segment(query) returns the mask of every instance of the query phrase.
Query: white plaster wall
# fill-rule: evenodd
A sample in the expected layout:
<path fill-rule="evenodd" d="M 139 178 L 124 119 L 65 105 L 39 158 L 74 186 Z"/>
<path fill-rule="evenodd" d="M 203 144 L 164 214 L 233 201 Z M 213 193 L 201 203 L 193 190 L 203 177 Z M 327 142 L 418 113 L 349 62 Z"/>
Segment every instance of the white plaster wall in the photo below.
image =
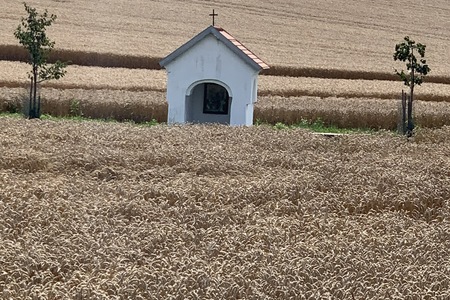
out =
<path fill-rule="evenodd" d="M 232 97 L 231 110 L 230 125 L 252 125 L 253 111 L 249 111 L 256 99 L 256 88 L 258 72 L 245 62 L 226 46 L 212 35 L 209 35 L 195 45 L 165 67 L 168 73 L 167 94 L 167 98 L 169 106 L 168 119 L 169 124 L 186 122 L 186 93 L 189 86 L 198 81 L 213 80 L 224 82 L 231 90 L 230 96 Z"/>

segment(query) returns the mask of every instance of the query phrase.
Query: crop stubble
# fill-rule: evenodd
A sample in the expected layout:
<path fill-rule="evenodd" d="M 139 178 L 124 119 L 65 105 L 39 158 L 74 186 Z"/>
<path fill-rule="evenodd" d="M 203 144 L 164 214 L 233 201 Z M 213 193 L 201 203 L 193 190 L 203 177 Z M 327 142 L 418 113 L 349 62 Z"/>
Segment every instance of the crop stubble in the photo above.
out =
<path fill-rule="evenodd" d="M 302 130 L 274 130 L 268 127 L 236 128 L 217 126 L 157 126 L 149 128 L 122 124 L 107 124 L 95 122 L 62 122 L 27 120 L 1 117 L 0 122 L 0 236 L 0 295 L 5 298 L 30 299 L 34 296 L 52 299 L 89 299 L 234 298 L 258 299 L 321 298 L 446 298 L 450 296 L 449 258 L 450 236 L 450 159 L 449 126 L 436 130 L 421 130 L 412 142 L 388 133 L 324 138 Z"/>

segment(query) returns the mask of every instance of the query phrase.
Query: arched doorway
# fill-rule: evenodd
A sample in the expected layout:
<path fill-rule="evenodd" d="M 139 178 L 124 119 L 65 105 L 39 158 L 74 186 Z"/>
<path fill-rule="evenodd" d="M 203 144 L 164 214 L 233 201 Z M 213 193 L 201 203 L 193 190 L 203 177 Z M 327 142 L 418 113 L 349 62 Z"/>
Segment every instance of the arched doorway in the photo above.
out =
<path fill-rule="evenodd" d="M 222 84 L 216 81 L 206 81 L 204 82 L 198 82 L 194 84 L 188 89 L 186 99 L 186 121 L 190 123 L 209 123 L 230 124 L 231 102 L 232 98 L 230 94 L 229 89 Z"/>

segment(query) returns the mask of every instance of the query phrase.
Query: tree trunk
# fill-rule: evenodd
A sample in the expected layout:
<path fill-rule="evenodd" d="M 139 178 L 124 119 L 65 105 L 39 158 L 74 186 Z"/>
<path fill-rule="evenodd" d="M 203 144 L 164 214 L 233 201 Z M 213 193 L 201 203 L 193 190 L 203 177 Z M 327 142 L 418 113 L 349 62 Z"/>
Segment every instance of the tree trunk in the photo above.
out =
<path fill-rule="evenodd" d="M 24 114 L 29 118 L 31 114 L 32 103 L 33 91 L 33 83 L 34 81 L 32 77 L 30 80 L 30 90 L 28 104 L 28 108 L 27 106 L 25 111 L 24 109 Z"/>
<path fill-rule="evenodd" d="M 37 78 L 38 74 L 37 70 L 37 66 L 33 66 L 33 76 L 32 81 L 33 79 L 32 90 L 32 102 L 30 106 L 29 114 L 29 118 L 31 119 L 40 117 L 37 114 Z"/>
<path fill-rule="evenodd" d="M 406 91 L 405 93 L 403 89 L 402 91 L 401 110 L 401 126 L 400 131 L 401 129 L 401 134 L 405 135 L 406 133 L 406 114 L 407 100 L 407 96 Z"/>
<path fill-rule="evenodd" d="M 414 128 L 414 126 L 412 117 L 413 105 L 414 95 L 415 75 L 414 73 L 415 69 L 415 63 L 413 62 L 411 70 L 411 74 L 410 91 L 410 98 L 408 102 L 408 117 L 407 132 L 407 136 L 411 138 Z"/>

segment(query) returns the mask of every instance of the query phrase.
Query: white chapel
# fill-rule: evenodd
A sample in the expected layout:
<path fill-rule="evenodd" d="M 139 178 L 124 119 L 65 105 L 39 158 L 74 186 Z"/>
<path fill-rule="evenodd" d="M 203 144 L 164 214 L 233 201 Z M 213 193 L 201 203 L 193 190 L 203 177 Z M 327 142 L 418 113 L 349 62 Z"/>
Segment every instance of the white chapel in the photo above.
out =
<path fill-rule="evenodd" d="M 253 106 L 257 99 L 258 73 L 262 70 L 270 67 L 222 28 L 214 26 L 210 26 L 163 59 L 159 64 L 166 69 L 168 75 L 167 90 L 168 112 L 168 124 L 201 123 L 213 123 L 228 124 L 234 126 L 251 126 L 253 122 Z"/>

